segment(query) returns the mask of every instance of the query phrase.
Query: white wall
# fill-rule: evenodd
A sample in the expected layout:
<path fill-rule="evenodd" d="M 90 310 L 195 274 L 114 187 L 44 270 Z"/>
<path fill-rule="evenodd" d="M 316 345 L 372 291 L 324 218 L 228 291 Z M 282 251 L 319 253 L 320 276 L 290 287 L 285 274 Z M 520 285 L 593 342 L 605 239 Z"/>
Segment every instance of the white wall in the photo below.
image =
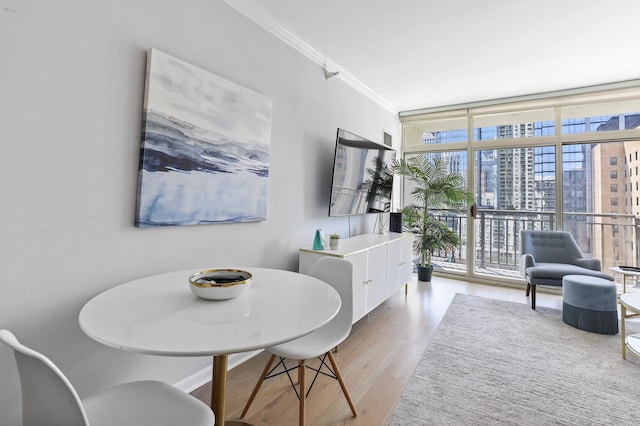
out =
<path fill-rule="evenodd" d="M 401 139 L 397 116 L 381 108 L 336 78 L 326 81 L 321 69 L 222 3 L 214 0 L 183 0 L 179 2 L 158 2 L 151 0 L 29 0 L 0 0 L 0 289 L 0 328 L 9 328 L 24 342 L 47 354 L 62 368 L 83 396 L 122 381 L 154 377 L 174 383 L 210 364 L 210 358 L 167 358 L 130 354 L 103 346 L 83 335 L 76 321 L 79 310 L 91 297 L 120 283 L 147 275 L 174 270 L 224 264 L 262 266 L 297 270 L 298 247 L 311 245 L 315 228 L 348 235 L 373 231 L 373 219 L 327 218 L 335 133 L 337 126 L 381 142 L 383 129 L 392 133 L 395 144 Z M 273 100 L 272 136 L 267 221 L 257 223 L 135 229 L 134 224 L 146 52 L 151 46 L 268 96 Z M 19 397 L 13 360 L 6 348 L 0 348 L 0 425 L 17 423 Z"/>

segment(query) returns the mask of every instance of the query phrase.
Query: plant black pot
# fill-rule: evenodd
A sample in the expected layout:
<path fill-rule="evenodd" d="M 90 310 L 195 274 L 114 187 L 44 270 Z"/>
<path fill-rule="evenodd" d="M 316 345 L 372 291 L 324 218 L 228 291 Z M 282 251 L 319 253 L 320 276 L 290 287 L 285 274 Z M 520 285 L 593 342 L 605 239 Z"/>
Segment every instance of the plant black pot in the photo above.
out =
<path fill-rule="evenodd" d="M 427 282 L 431 282 L 433 270 L 433 266 L 422 266 L 418 265 L 417 270 L 418 280 L 421 281 Z"/>

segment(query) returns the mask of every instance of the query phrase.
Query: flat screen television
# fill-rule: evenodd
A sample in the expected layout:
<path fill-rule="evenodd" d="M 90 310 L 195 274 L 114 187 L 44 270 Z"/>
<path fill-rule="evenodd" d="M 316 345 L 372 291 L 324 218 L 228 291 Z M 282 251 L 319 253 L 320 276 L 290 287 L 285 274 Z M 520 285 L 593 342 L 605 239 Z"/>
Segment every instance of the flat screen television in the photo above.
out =
<path fill-rule="evenodd" d="M 392 164 L 395 158 L 395 151 L 390 147 L 361 137 L 339 128 L 337 133 L 333 169 L 329 216 L 339 216 L 389 212 L 391 205 L 391 195 L 393 187 L 393 179 Z"/>

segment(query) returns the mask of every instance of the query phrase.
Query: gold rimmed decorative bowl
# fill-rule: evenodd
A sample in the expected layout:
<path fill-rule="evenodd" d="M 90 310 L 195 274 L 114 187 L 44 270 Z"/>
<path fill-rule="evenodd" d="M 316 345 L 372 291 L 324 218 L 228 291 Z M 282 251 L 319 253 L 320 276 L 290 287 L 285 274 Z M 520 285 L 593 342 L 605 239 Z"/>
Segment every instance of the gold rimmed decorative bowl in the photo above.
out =
<path fill-rule="evenodd" d="M 211 269 L 198 272 L 189 277 L 189 285 L 192 292 L 197 296 L 205 299 L 214 300 L 223 300 L 236 297 L 245 291 L 249 288 L 252 280 L 252 275 L 247 271 L 235 269 Z"/>

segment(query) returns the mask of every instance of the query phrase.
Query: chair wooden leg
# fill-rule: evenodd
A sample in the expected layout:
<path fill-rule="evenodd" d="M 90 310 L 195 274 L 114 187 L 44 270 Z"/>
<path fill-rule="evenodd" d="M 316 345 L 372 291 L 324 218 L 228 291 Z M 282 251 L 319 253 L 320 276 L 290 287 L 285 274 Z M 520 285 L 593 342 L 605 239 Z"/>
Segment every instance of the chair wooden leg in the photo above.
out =
<path fill-rule="evenodd" d="M 536 285 L 531 285 L 531 297 L 532 309 L 535 309 L 536 305 Z"/>
<path fill-rule="evenodd" d="M 244 418 L 250 406 L 255 398 L 271 367 L 276 358 L 276 355 L 271 355 L 271 356 L 252 392 L 252 393 L 243 410 L 239 418 Z"/>
<path fill-rule="evenodd" d="M 305 370 L 306 372 L 305 360 L 300 360 L 298 370 L 299 392 L 299 425 L 304 426 L 305 422 L 306 401 L 305 378 Z"/>
<path fill-rule="evenodd" d="M 526 292 L 526 293 L 527 298 L 530 294 L 531 284 L 527 283 Z"/>
<path fill-rule="evenodd" d="M 328 356 L 333 369 L 339 382 L 340 386 L 347 401 L 350 407 L 354 417 L 357 417 L 357 412 L 349 393 L 340 371 L 338 366 L 332 353 L 329 350 Z"/>

